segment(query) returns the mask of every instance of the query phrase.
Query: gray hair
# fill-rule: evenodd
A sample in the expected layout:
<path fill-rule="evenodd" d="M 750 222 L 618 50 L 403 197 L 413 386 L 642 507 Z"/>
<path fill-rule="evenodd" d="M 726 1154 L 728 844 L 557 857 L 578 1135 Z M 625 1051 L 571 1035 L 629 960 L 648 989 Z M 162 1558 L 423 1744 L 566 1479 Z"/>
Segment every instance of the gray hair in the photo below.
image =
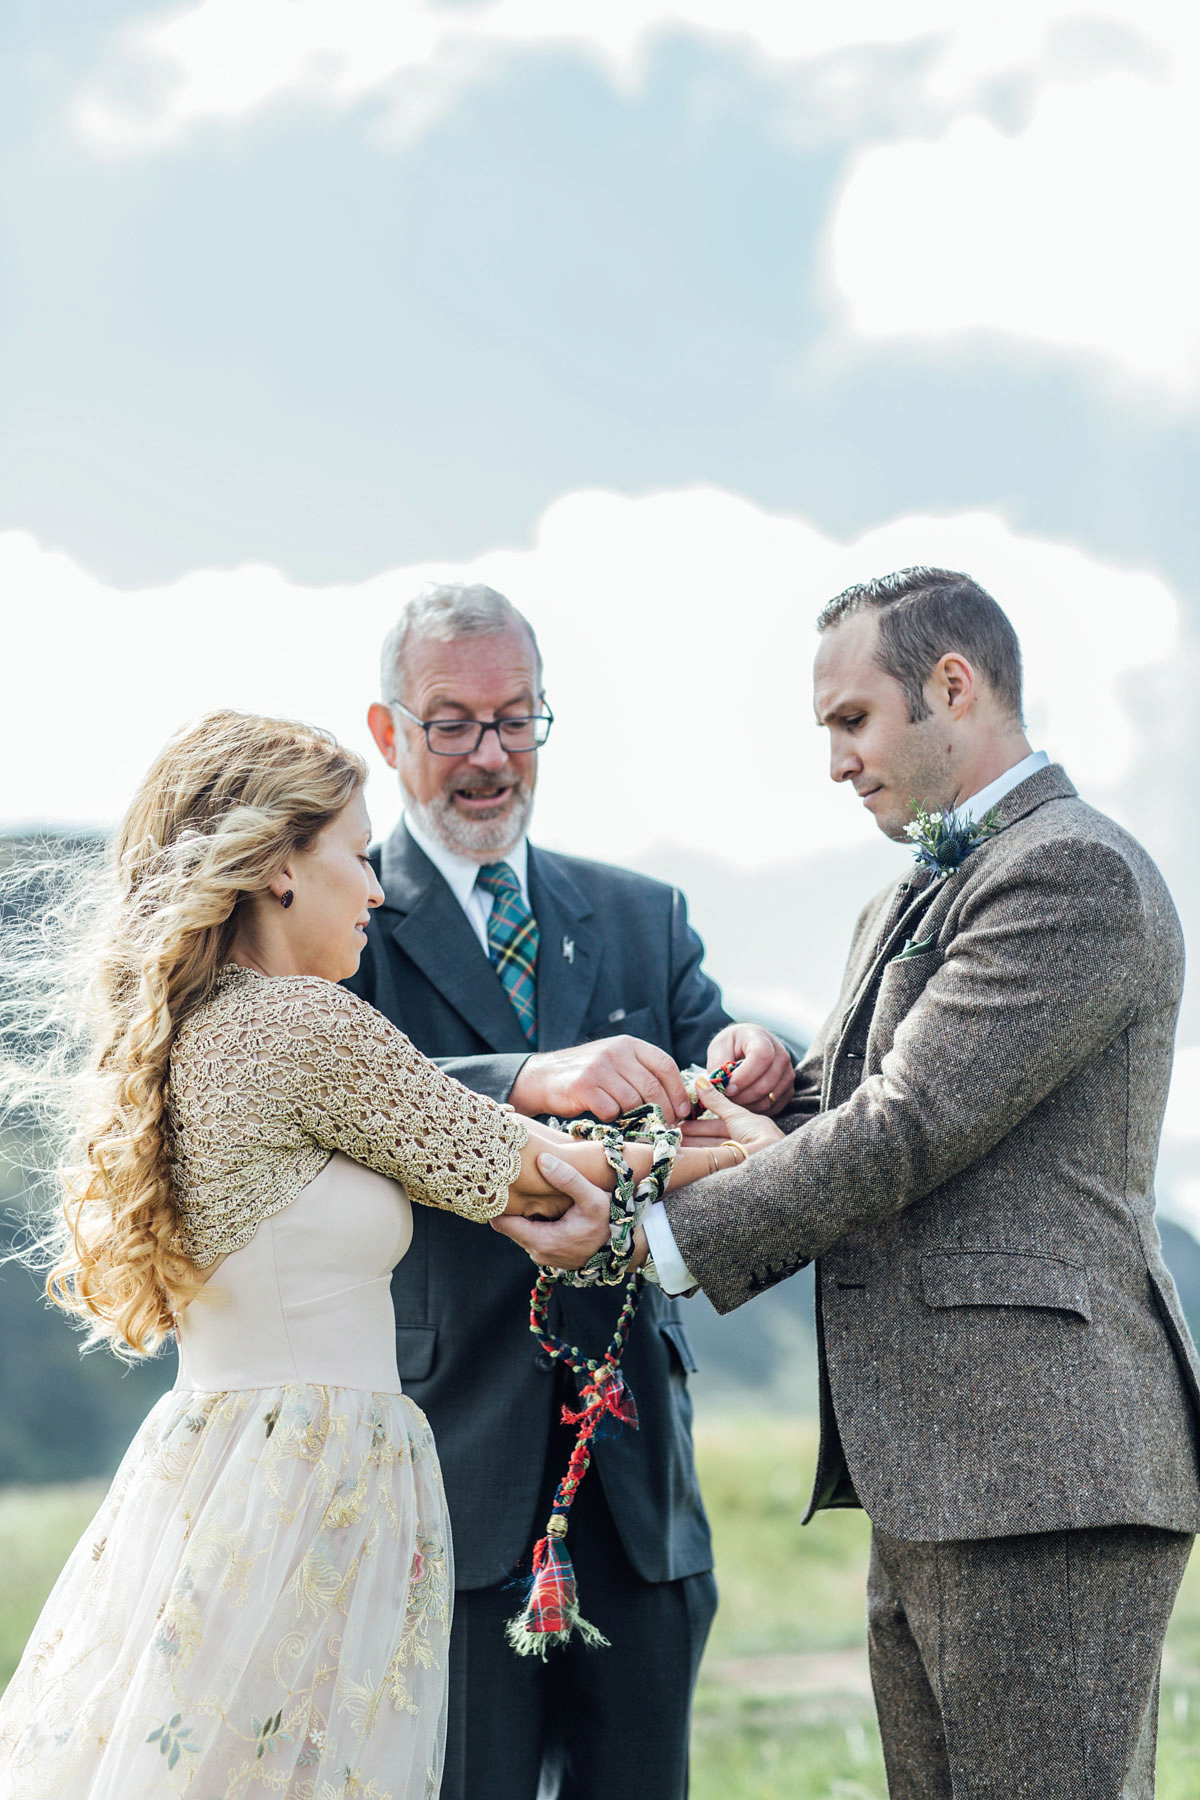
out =
<path fill-rule="evenodd" d="M 486 584 L 431 584 L 409 600 L 384 640 L 381 652 L 381 696 L 386 704 L 402 699 L 404 688 L 404 657 L 410 639 L 430 639 L 447 642 L 463 637 L 492 636 L 514 627 L 528 634 L 536 659 L 537 687 L 540 695 L 542 678 L 542 657 L 533 628 L 521 612 L 504 596 Z"/>

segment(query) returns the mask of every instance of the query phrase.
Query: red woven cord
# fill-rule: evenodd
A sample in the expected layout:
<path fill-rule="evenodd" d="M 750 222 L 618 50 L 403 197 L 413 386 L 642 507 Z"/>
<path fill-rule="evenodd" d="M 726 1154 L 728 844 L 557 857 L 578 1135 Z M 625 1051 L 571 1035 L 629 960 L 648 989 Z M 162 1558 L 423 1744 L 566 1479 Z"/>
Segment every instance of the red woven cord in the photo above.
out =
<path fill-rule="evenodd" d="M 585 1358 L 580 1350 L 548 1332 L 546 1320 L 553 1281 L 539 1277 L 531 1302 L 531 1328 L 545 1352 L 577 1373 L 590 1376 L 581 1389 L 579 1410 L 562 1407 L 562 1423 L 579 1427 L 566 1470 L 557 1487 L 546 1535 L 535 1544 L 531 1584 L 526 1603 L 508 1625 L 508 1641 L 521 1655 L 545 1655 L 549 1646 L 567 1642 L 576 1631 L 590 1646 L 608 1643 L 601 1633 L 580 1616 L 574 1568 L 565 1541 L 570 1509 L 590 1465 L 592 1440 L 605 1420 L 638 1428 L 635 1400 L 617 1370 L 640 1295 L 640 1276 L 632 1275 L 613 1338 L 602 1359 Z"/>

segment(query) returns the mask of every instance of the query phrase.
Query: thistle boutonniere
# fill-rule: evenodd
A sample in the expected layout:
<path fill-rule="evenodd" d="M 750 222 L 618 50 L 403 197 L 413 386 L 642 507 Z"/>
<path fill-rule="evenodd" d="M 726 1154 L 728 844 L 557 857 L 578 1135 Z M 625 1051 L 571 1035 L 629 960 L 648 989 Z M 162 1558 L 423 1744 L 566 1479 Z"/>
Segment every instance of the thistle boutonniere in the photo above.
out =
<path fill-rule="evenodd" d="M 914 818 L 905 828 L 918 867 L 929 870 L 940 879 L 956 871 L 971 851 L 999 831 L 998 809 L 992 808 L 982 820 L 955 821 L 953 811 L 930 812 L 913 802 Z"/>

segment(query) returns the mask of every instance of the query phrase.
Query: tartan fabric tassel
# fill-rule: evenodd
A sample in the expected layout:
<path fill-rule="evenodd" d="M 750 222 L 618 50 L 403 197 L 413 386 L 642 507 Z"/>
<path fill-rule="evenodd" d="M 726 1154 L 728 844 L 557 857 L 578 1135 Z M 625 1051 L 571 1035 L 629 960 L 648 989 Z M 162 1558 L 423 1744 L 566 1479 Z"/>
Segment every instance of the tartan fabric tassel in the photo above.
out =
<path fill-rule="evenodd" d="M 574 1567 L 565 1540 L 567 1525 L 566 1516 L 555 1512 L 548 1523 L 547 1534 L 534 1546 L 533 1575 L 526 1604 L 507 1626 L 508 1643 L 518 1655 L 547 1657 L 550 1647 L 566 1644 L 576 1632 L 588 1647 L 608 1647 L 609 1641 L 600 1630 L 580 1616 Z"/>

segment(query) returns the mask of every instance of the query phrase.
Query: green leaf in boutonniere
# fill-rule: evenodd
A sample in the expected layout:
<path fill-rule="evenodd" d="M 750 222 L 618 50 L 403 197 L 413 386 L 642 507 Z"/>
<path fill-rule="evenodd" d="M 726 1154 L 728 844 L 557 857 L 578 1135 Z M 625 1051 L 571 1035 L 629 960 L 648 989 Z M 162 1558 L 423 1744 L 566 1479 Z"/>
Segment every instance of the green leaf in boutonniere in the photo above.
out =
<path fill-rule="evenodd" d="M 913 821 L 904 830 L 910 840 L 917 865 L 942 878 L 955 872 L 972 850 L 999 831 L 998 812 L 994 807 L 982 820 L 955 821 L 953 811 L 927 813 L 915 800 Z"/>

